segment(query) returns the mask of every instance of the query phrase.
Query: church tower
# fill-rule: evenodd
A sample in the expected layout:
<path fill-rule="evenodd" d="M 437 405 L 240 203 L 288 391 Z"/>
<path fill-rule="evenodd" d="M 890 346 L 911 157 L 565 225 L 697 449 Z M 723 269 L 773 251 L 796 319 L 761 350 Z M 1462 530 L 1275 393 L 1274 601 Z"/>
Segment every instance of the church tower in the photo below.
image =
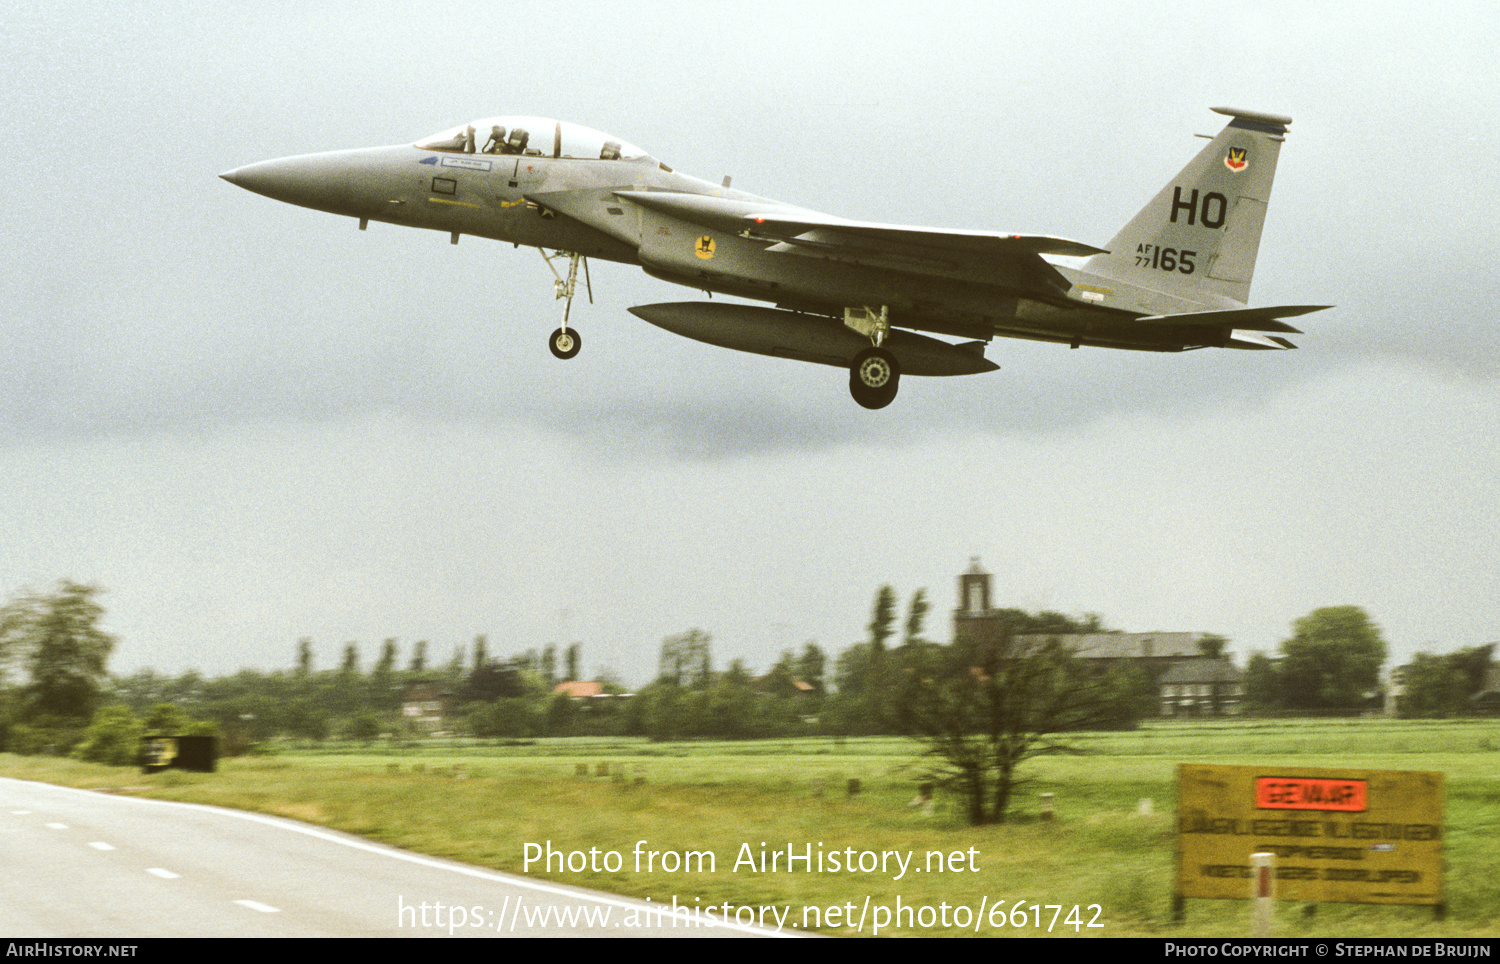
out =
<path fill-rule="evenodd" d="M 978 556 L 972 558 L 968 570 L 958 576 L 959 581 L 958 594 L 959 603 L 958 612 L 962 617 L 969 618 L 981 616 L 990 610 L 990 574 L 981 569 Z"/>
<path fill-rule="evenodd" d="M 1000 623 L 992 609 L 990 588 L 991 584 L 990 574 L 981 568 L 978 557 L 971 557 L 970 567 L 958 577 L 958 607 L 954 610 L 953 629 L 953 639 L 955 643 L 962 640 L 975 645 L 992 645 Z"/>

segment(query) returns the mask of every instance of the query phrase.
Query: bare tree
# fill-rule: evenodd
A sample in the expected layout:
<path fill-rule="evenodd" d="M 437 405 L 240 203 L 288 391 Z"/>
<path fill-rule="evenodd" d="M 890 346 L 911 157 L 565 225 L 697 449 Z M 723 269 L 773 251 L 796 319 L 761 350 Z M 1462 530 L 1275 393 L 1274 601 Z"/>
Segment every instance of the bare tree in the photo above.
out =
<path fill-rule="evenodd" d="M 952 646 L 913 650 L 907 664 L 897 669 L 893 704 L 895 723 L 924 743 L 931 776 L 963 796 L 971 824 L 1003 823 L 1010 810 L 1023 762 L 1040 755 L 1079 752 L 1072 738 L 1077 731 L 1131 723 L 1134 707 L 1127 694 L 1128 687 L 1120 675 L 1093 673 L 1057 637 L 1019 647 L 1006 631 L 982 648 L 956 641 Z"/>

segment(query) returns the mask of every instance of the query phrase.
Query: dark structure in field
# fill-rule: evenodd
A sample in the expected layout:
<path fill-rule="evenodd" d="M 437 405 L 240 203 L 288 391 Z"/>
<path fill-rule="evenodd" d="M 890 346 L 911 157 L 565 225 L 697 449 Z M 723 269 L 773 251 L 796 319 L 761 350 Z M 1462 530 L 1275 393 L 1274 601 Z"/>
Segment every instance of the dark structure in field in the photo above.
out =
<path fill-rule="evenodd" d="M 1210 634 L 1189 632 L 1102 633 L 1017 636 L 1011 644 L 1022 652 L 1054 637 L 1075 651 L 1077 657 L 1105 671 L 1118 666 L 1136 667 L 1154 682 L 1162 716 L 1222 716 L 1238 714 L 1243 696 L 1242 674 L 1226 657 L 1211 655 L 1203 643 Z M 984 647 L 999 645 L 1006 630 L 1006 610 L 992 606 L 990 574 L 982 569 L 976 557 L 958 579 L 958 607 L 954 610 L 953 639 Z"/>

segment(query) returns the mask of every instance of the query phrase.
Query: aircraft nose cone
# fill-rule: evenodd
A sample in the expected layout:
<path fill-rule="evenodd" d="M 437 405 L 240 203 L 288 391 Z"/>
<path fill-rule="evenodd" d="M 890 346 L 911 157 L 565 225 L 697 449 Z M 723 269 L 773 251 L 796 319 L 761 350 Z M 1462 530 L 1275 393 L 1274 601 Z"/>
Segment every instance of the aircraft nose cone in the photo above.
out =
<path fill-rule="evenodd" d="M 335 154 L 323 154 L 292 157 L 256 163 L 233 169 L 218 176 L 237 187 L 281 201 L 340 214 L 353 202 L 350 193 L 350 165 L 348 159 Z"/>
<path fill-rule="evenodd" d="M 412 183 L 413 163 L 431 159 L 436 156 L 407 145 L 390 146 L 294 156 L 252 164 L 230 170 L 218 176 L 237 187 L 284 202 L 331 213 L 363 218 L 381 218 L 389 215 L 393 204 L 403 204 Z"/>

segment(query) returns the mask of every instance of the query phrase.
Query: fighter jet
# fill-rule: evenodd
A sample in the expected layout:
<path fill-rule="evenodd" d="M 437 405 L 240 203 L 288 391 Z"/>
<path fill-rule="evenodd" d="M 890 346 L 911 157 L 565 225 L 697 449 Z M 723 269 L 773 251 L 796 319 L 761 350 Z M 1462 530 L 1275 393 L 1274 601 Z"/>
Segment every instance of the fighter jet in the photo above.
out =
<path fill-rule="evenodd" d="M 581 265 L 589 286 L 588 258 L 632 264 L 663 281 L 775 305 L 690 301 L 634 306 L 631 313 L 672 332 L 722 347 L 846 368 L 854 401 L 868 409 L 881 409 L 895 399 L 901 375 L 961 375 L 995 370 L 984 349 L 997 336 L 1093 347 L 1175 352 L 1208 347 L 1272 350 L 1296 348 L 1284 335 L 1300 333 L 1284 320 L 1330 307 L 1313 305 L 1248 308 L 1248 296 L 1276 165 L 1291 117 L 1246 110 L 1212 107 L 1230 121 L 1104 248 L 1053 236 L 904 226 L 843 219 L 730 188 L 675 171 L 644 150 L 586 126 L 534 116 L 493 116 L 455 127 L 411 144 L 305 155 L 251 164 L 220 175 L 236 186 L 288 203 L 357 219 L 362 231 L 373 221 L 446 232 L 454 245 L 466 234 L 537 248 L 552 271 L 556 297 L 564 301 L 560 327 L 549 337 L 552 354 L 565 360 L 578 354 L 582 339 L 568 323 Z"/>

